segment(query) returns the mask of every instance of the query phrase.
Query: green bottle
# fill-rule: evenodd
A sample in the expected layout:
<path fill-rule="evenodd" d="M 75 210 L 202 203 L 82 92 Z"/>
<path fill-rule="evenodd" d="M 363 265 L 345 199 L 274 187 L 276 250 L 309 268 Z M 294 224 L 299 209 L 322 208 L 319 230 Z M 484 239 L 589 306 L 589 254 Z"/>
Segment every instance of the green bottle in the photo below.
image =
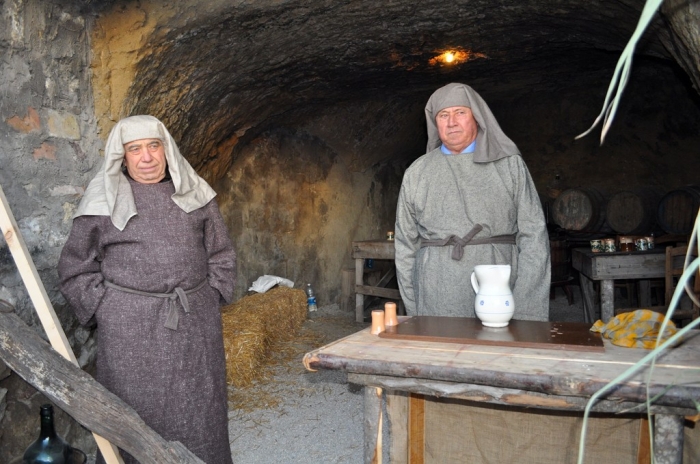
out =
<path fill-rule="evenodd" d="M 71 448 L 55 431 L 53 415 L 53 407 L 49 404 L 45 404 L 40 407 L 41 425 L 39 438 L 30 445 L 24 453 L 22 463 L 25 464 L 69 464 L 72 452 Z"/>

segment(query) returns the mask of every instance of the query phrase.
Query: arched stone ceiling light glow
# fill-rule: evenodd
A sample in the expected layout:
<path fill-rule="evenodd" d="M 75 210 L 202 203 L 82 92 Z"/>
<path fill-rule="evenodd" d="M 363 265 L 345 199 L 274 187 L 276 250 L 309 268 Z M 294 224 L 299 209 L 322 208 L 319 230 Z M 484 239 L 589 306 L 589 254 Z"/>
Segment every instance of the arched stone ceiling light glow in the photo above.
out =
<path fill-rule="evenodd" d="M 473 52 L 473 51 L 460 48 L 448 49 L 450 50 L 438 51 L 437 55 L 431 58 L 428 62 L 430 66 L 451 65 L 455 65 L 478 59 L 488 59 L 487 55 L 484 53 Z"/>
<path fill-rule="evenodd" d="M 194 167 L 209 179 L 221 178 L 231 164 L 231 152 L 249 144 L 261 132 L 275 126 L 286 126 L 342 102 L 365 103 L 384 101 L 389 105 L 401 99 L 424 103 L 434 88 L 455 80 L 471 84 L 492 105 L 530 94 L 559 95 L 562 91 L 590 95 L 591 90 L 607 83 L 618 56 L 638 21 L 641 3 L 627 0 L 594 3 L 571 0 L 518 1 L 458 0 L 446 3 L 438 0 L 375 2 L 364 0 L 321 2 L 306 0 L 262 0 L 251 2 L 176 0 L 166 9 L 156 0 L 101 2 L 93 39 L 96 104 L 109 103 L 97 113 L 104 131 L 125 114 L 149 113 L 160 117 L 177 137 Z M 669 37 L 669 26 L 658 16 L 645 34 L 637 54 L 664 61 L 680 53 Z M 693 61 L 678 55 L 678 62 L 691 71 Z M 694 22 L 684 9 L 679 20 Z"/>

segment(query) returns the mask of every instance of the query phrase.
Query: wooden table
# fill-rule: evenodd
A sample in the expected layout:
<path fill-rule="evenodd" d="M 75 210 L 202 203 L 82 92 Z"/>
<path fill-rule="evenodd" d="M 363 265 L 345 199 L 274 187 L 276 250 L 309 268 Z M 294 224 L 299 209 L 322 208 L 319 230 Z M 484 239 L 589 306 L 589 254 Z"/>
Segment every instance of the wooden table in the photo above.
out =
<path fill-rule="evenodd" d="M 347 371 L 349 382 L 365 386 L 364 424 L 365 462 L 376 462 L 377 445 L 381 443 L 382 409 L 386 400 L 386 389 L 440 397 L 458 398 L 508 407 L 520 407 L 568 411 L 583 411 L 588 398 L 648 353 L 646 350 L 615 347 L 605 340 L 605 352 L 585 352 L 403 340 L 378 337 L 366 329 L 305 354 L 304 363 L 308 370 L 329 369 Z M 655 367 L 649 394 L 660 398 L 652 405 L 657 431 L 654 438 L 654 449 L 658 464 L 681 463 L 683 454 L 683 416 L 697 413 L 693 400 L 700 397 L 700 332 L 695 331 L 690 339 L 680 346 L 662 354 Z M 599 412 L 619 412 L 645 402 L 646 367 L 601 399 L 591 410 Z"/>
<path fill-rule="evenodd" d="M 352 258 L 356 260 L 355 268 L 356 284 L 355 288 L 356 298 L 356 322 L 364 322 L 364 295 L 369 295 L 384 298 L 392 299 L 400 302 L 401 299 L 399 290 L 384 288 L 387 283 L 395 276 L 395 268 L 393 267 L 383 276 L 380 279 L 376 286 L 369 286 L 364 284 L 364 273 L 365 259 L 394 260 L 395 256 L 394 241 L 384 240 L 371 240 L 367 241 L 352 241 Z"/>
<path fill-rule="evenodd" d="M 572 252 L 572 267 L 578 271 L 581 278 L 581 289 L 583 294 L 585 319 L 590 323 L 594 322 L 594 313 L 595 301 L 592 281 L 600 281 L 600 297 L 601 319 L 607 323 L 614 315 L 614 281 L 624 279 L 640 279 L 640 305 L 649 306 L 646 295 L 648 295 L 648 279 L 665 278 L 665 250 L 661 248 L 645 251 L 600 253 L 594 253 L 588 248 L 574 248 Z"/>

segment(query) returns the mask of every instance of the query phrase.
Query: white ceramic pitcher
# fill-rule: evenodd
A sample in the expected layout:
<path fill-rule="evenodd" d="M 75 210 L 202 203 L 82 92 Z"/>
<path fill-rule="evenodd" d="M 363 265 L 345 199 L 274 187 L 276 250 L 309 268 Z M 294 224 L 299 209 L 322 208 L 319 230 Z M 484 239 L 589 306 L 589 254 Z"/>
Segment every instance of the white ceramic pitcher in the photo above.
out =
<path fill-rule="evenodd" d="M 475 302 L 475 309 L 476 315 L 485 327 L 506 327 L 513 316 L 515 307 L 512 292 L 509 285 L 511 270 L 511 265 L 476 265 L 471 275 L 471 283 L 476 293 Z"/>

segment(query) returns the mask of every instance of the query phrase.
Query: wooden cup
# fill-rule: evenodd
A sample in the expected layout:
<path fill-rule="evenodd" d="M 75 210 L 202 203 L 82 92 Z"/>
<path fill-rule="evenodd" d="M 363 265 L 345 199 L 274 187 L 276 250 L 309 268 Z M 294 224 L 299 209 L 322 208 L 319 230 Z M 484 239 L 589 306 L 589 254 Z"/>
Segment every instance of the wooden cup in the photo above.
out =
<path fill-rule="evenodd" d="M 384 308 L 384 320 L 385 326 L 394 326 L 398 324 L 397 312 L 396 307 L 397 309 L 396 303 L 392 302 L 386 302 Z"/>
<path fill-rule="evenodd" d="M 371 321 L 372 319 L 371 328 L 371 334 L 376 335 L 384 331 L 385 331 L 384 310 L 372 310 L 371 315 Z"/>

